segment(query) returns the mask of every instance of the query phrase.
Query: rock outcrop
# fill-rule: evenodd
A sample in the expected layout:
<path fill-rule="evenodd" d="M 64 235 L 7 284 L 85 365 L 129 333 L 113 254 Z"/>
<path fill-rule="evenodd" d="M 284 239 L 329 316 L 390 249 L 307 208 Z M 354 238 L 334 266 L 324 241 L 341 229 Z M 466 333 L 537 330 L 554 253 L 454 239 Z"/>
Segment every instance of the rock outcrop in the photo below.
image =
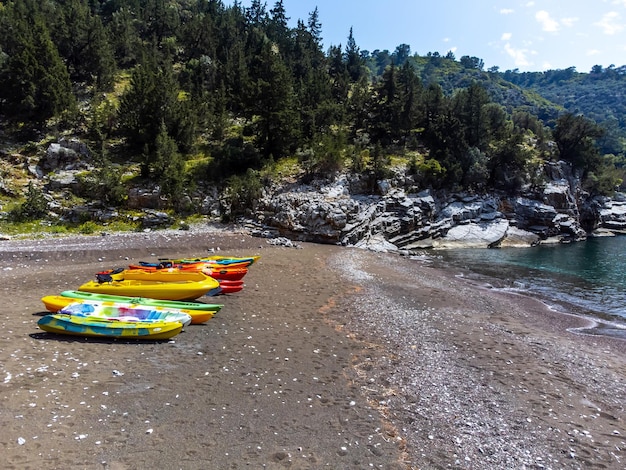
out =
<path fill-rule="evenodd" d="M 330 180 L 317 180 L 306 184 L 293 182 L 264 189 L 264 196 L 255 203 L 250 215 L 257 234 L 267 237 L 285 237 L 290 240 L 347 245 L 383 251 L 462 248 L 515 247 L 584 240 L 589 236 L 603 236 L 626 232 L 626 196 L 619 194 L 612 198 L 592 197 L 581 188 L 569 165 L 563 162 L 547 162 L 544 169 L 545 183 L 541 188 L 528 188 L 514 195 L 502 193 L 476 194 L 426 190 L 418 191 L 412 177 L 399 170 L 388 180 L 379 181 L 373 186 L 363 175 L 348 173 L 341 174 Z M 79 141 L 67 140 L 51 145 L 36 166 L 29 166 L 30 172 L 45 181 L 48 192 L 78 192 L 77 173 L 90 169 L 88 148 Z M 142 227 L 149 229 L 173 223 L 173 219 L 163 211 L 169 204 L 158 186 L 131 188 L 126 207 L 143 211 Z M 212 187 L 197 190 L 187 196 L 186 205 L 212 217 L 229 217 L 227 195 Z M 67 220 L 101 220 L 115 217 L 116 211 L 95 203 L 63 212 L 62 207 L 55 210 Z M 365 193 L 373 187 L 377 189 L 377 195 Z"/>
<path fill-rule="evenodd" d="M 258 208 L 264 230 L 296 240 L 320 242 L 362 247 L 380 251 L 463 248 L 516 247 L 547 243 L 580 241 L 603 231 L 602 235 L 620 232 L 626 228 L 626 200 L 620 195 L 613 199 L 593 197 L 581 190 L 565 162 L 548 164 L 547 174 L 553 177 L 543 187 L 515 195 L 501 193 L 482 195 L 426 191 L 411 193 L 404 188 L 387 181 L 383 195 L 352 194 L 350 189 L 359 186 L 350 182 L 350 175 L 344 174 L 331 181 L 320 181 L 301 186 L 291 191 L 277 190 L 266 195 L 260 202 Z"/>

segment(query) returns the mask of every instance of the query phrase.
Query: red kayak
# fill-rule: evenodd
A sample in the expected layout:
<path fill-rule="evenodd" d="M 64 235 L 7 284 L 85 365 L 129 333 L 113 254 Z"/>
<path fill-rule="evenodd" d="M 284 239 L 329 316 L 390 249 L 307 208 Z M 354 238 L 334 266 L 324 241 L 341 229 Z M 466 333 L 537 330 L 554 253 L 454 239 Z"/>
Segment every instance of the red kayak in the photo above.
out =
<path fill-rule="evenodd" d="M 244 282 L 241 280 L 230 281 L 228 280 L 218 280 L 221 290 L 220 294 L 225 294 L 234 293 L 238 292 L 242 290 L 244 286 Z"/>
<path fill-rule="evenodd" d="M 248 272 L 247 268 L 232 268 L 222 269 L 210 268 L 206 268 L 201 271 L 217 280 L 222 280 L 237 281 L 241 280 Z"/>

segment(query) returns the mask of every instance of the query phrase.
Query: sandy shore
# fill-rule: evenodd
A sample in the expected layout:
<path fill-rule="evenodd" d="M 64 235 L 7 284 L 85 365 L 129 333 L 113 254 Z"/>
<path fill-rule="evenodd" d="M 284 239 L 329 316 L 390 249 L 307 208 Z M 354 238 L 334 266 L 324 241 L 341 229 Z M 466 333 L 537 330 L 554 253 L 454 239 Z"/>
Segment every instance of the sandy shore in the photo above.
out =
<path fill-rule="evenodd" d="M 585 326 L 580 319 L 550 311 L 533 299 L 486 290 L 421 261 L 339 247 L 302 244 L 300 249 L 273 246 L 245 234 L 202 230 L 2 242 L 0 278 L 4 308 L 0 314 L 0 369 L 2 405 L 0 413 L 0 469 L 237 469 L 241 468 L 300 469 L 383 469 L 624 468 L 626 461 L 626 344 L 623 340 L 577 334 L 571 328 Z M 218 248 L 223 255 L 262 255 L 247 275 L 243 292 L 209 299 L 225 304 L 221 312 L 204 325 L 190 325 L 172 341 L 160 343 L 103 341 L 48 335 L 35 326 L 43 311 L 42 296 L 77 287 L 99 270 L 157 257 L 197 256 Z"/>

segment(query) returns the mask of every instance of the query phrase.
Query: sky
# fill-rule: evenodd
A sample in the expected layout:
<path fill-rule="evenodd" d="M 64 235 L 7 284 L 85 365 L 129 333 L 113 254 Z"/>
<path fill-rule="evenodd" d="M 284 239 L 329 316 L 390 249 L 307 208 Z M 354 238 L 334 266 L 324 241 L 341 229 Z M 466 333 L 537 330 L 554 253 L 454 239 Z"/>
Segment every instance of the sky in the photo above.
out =
<path fill-rule="evenodd" d="M 388 50 L 391 54 L 400 43 L 409 45 L 412 54 L 426 55 L 429 51 L 446 55 L 450 50 L 458 61 L 463 55 L 483 59 L 485 70 L 496 66 L 500 70 L 539 71 L 575 67 L 578 72 L 589 72 L 594 65 L 619 67 L 626 64 L 626 0 L 282 0 L 290 25 L 294 28 L 299 18 L 306 23 L 311 12 L 317 7 L 324 46 L 345 46 L 351 28 L 357 45 L 361 51 Z M 276 0 L 266 0 L 266 7 L 269 12 L 275 4 Z M 242 6 L 248 7 L 251 0 L 241 0 Z M 233 3 L 225 1 L 226 6 Z"/>

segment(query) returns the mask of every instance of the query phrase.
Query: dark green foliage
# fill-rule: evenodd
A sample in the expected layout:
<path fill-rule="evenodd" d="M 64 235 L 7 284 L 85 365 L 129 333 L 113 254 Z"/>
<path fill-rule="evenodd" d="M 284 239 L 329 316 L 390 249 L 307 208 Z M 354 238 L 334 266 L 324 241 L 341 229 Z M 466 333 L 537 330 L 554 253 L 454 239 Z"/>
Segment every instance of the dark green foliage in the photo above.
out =
<path fill-rule="evenodd" d="M 151 166 L 157 137 L 164 126 L 168 134 L 174 138 L 177 146 L 187 151 L 191 150 L 195 129 L 195 120 L 192 112 L 186 102 L 179 100 L 179 87 L 174 75 L 171 63 L 166 62 L 159 66 L 154 55 L 148 54 L 142 64 L 134 68 L 131 78 L 131 85 L 121 98 L 119 110 L 119 121 L 126 137 L 126 141 L 131 151 L 137 152 L 141 149 L 147 149 L 143 156 L 148 159 L 144 163 L 144 170 Z"/>
<path fill-rule="evenodd" d="M 69 0 L 61 3 L 51 19 L 52 23 L 50 30 L 52 38 L 57 47 L 58 52 L 67 64 L 71 79 L 76 82 L 84 82 L 96 85 L 98 89 L 104 90 L 109 89 L 113 82 L 115 66 L 113 51 L 100 17 L 92 14 L 86 0 Z"/>
<path fill-rule="evenodd" d="M 9 212 L 9 218 L 14 221 L 21 222 L 40 219 L 47 215 L 48 211 L 48 204 L 41 189 L 37 187 L 31 182 L 28 186 L 26 194 L 26 200 L 14 209 Z"/>
<path fill-rule="evenodd" d="M 310 175 L 322 175 L 327 176 L 332 175 L 344 168 L 344 153 L 346 146 L 346 139 L 344 133 L 330 133 L 322 136 L 320 140 L 309 148 L 299 151 L 298 155 L 305 168 Z"/>
<path fill-rule="evenodd" d="M 567 113 L 560 117 L 557 122 L 553 135 L 559 151 L 559 158 L 570 163 L 571 163 L 574 169 L 581 170 L 584 176 L 588 172 L 599 165 L 601 158 L 596 143 L 596 139 L 600 138 L 603 133 L 601 128 L 596 124 L 583 116 Z"/>
<path fill-rule="evenodd" d="M 227 140 L 213 148 L 211 153 L 213 160 L 209 167 L 206 175 L 209 180 L 220 181 L 233 175 L 242 173 L 247 169 L 253 169 L 257 170 L 261 168 L 263 162 L 263 158 L 256 147 L 250 143 L 246 142 L 240 137 L 227 139 Z"/>
<path fill-rule="evenodd" d="M 248 169 L 244 175 L 233 175 L 228 180 L 228 191 L 229 197 L 226 202 L 230 205 L 226 209 L 225 213 L 230 214 L 231 217 L 250 214 L 256 206 L 258 199 L 262 196 L 263 185 L 258 172 Z"/>
<path fill-rule="evenodd" d="M 98 200 L 104 204 L 110 206 L 121 206 L 127 199 L 128 193 L 122 179 L 124 169 L 118 165 L 114 165 L 106 158 L 102 161 L 101 166 L 88 175 L 79 177 L 83 191 L 83 196 Z"/>
<path fill-rule="evenodd" d="M 346 44 L 323 50 L 322 29 L 317 8 L 292 29 L 283 0 L 268 3 L 252 0 L 246 9 L 238 1 L 227 7 L 221 0 L 106 0 L 3 1 L 0 10 L 0 116 L 16 127 L 27 121 L 54 124 L 56 130 L 73 125 L 77 134 L 87 131 L 91 146 L 104 154 L 109 147 L 140 163 L 143 177 L 158 182 L 176 207 L 189 189 L 189 176 L 185 174 L 185 157 L 205 148 L 208 161 L 202 163 L 201 177 L 221 183 L 231 176 L 231 188 L 239 188 L 249 195 L 230 204 L 236 213 L 253 199 L 257 171 L 269 162 L 298 153 L 309 174 L 332 174 L 344 168 L 346 156 L 351 158 L 352 168 L 367 175 L 374 191 L 378 180 L 390 176 L 389 155 L 418 155 L 408 164 L 419 186 L 486 191 L 494 188 L 515 191 L 532 182 L 529 165 L 543 158 L 564 158 L 583 178 L 586 189 L 595 193 L 609 193 L 624 172 L 626 134 L 624 82 L 626 67 L 594 67 L 589 75 L 576 72 L 574 68 L 537 73 L 499 72 L 496 66 L 484 72 L 481 58 L 431 52 L 423 56 L 412 54 L 409 44 L 401 44 L 394 50 L 361 51 L 350 29 Z M 114 171 L 102 168 L 92 193 L 111 188 L 111 205 L 123 199 Z M 118 86 L 128 74 L 131 80 L 119 96 L 108 93 L 118 72 Z M 82 99 L 78 110 L 74 93 Z"/>
<path fill-rule="evenodd" d="M 75 101 L 68 72 L 51 38 L 46 19 L 36 3 L 25 1 L 8 4 L 0 13 L 0 44 L 6 58 L 0 69 L 0 110 L 13 121 L 27 120 L 41 123 L 75 107 Z"/>

